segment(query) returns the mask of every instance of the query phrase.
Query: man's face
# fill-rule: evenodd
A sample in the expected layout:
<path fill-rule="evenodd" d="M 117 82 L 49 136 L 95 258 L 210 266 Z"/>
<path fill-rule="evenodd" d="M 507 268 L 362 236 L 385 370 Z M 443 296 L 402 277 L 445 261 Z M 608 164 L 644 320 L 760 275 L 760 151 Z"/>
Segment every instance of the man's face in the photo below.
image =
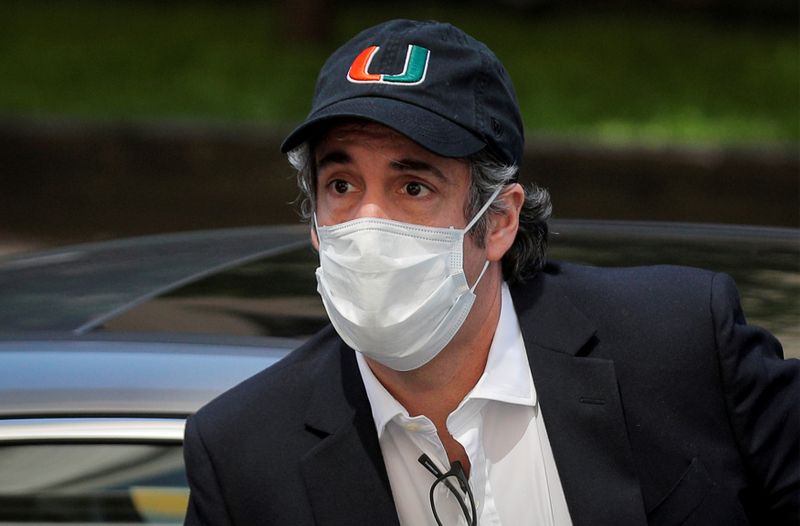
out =
<path fill-rule="evenodd" d="M 316 206 L 317 221 L 320 226 L 328 226 L 363 217 L 373 217 L 429 226 L 463 228 L 467 221 L 464 215 L 470 184 L 470 170 L 467 161 L 438 156 L 396 132 L 379 124 L 358 122 L 339 125 L 328 131 L 314 150 L 317 169 Z"/>
<path fill-rule="evenodd" d="M 436 155 L 387 127 L 373 123 L 353 122 L 330 128 L 313 149 L 317 173 L 316 190 L 316 217 L 318 226 L 323 227 L 363 218 L 377 218 L 440 228 L 464 228 L 471 218 L 464 215 L 471 187 L 471 171 L 468 161 Z M 519 185 L 510 185 L 502 197 L 507 203 L 502 212 L 489 215 L 484 243 L 478 246 L 470 235 L 463 237 L 463 268 L 468 284 L 475 284 L 487 262 L 499 263 L 515 237 L 524 193 Z M 499 312 L 501 273 L 499 264 L 492 265 L 475 289 L 475 294 L 483 301 L 477 302 L 448 346 L 454 350 L 484 344 L 488 349 Z M 372 362 L 373 370 L 389 371 L 386 367 Z M 311 228 L 312 242 L 319 248 L 316 232 Z M 437 358 L 451 356 L 442 352 Z"/>

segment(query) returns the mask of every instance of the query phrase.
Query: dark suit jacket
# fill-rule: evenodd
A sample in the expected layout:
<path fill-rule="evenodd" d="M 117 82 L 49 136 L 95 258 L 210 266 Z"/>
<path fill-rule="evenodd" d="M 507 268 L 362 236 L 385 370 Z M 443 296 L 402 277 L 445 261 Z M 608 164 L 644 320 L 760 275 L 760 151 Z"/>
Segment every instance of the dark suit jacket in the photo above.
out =
<path fill-rule="evenodd" d="M 796 524 L 800 494 L 800 367 L 796 360 L 783 361 L 779 343 L 767 332 L 745 324 L 733 282 L 725 275 L 677 267 L 605 269 L 551 263 L 536 278 L 511 290 L 524 338 L 535 386 L 574 525 L 695 524 L 699 525 Z M 191 494 L 186 525 L 397 525 L 396 513 L 367 398 L 353 354 L 329 327 L 277 364 L 222 395 L 187 421 L 185 451 Z"/>

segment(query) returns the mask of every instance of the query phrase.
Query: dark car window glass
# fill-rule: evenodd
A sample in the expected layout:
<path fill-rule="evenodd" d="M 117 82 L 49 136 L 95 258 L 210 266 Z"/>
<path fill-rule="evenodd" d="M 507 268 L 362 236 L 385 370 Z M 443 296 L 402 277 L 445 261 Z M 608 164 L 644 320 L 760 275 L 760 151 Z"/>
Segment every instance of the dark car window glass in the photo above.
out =
<path fill-rule="evenodd" d="M 602 266 L 628 266 L 666 263 L 698 267 L 728 273 L 736 280 L 749 322 L 764 327 L 777 335 L 783 343 L 788 356 L 800 356 L 800 248 L 795 241 L 778 240 L 737 233 L 732 236 L 699 235 L 689 236 L 693 229 L 671 232 L 664 228 L 667 235 L 661 236 L 658 229 L 631 234 L 618 232 L 613 229 L 589 231 L 561 231 L 556 227 L 550 237 L 548 257 Z M 223 272 L 185 286 L 137 306 L 106 323 L 103 329 L 111 331 L 189 333 L 305 338 L 325 325 L 327 318 L 316 288 L 314 273 L 319 261 L 316 253 L 309 246 Z"/>
<path fill-rule="evenodd" d="M 551 238 L 549 255 L 554 258 L 603 266 L 629 266 L 659 264 L 671 264 L 703 268 L 731 275 L 736 282 L 748 322 L 766 328 L 778 337 L 783 344 L 787 356 L 800 357 L 800 246 L 795 243 L 762 241 L 745 238 L 733 240 L 705 239 L 636 239 L 635 244 L 629 239 L 615 239 L 611 237 L 566 236 L 563 240 L 556 235 Z"/>
<path fill-rule="evenodd" d="M 188 498 L 188 486 L 185 476 L 180 445 L 118 444 L 46 444 L 14 445 L 0 447 L 0 473 L 14 474 L 0 478 L 0 523 L 77 523 L 104 524 L 125 523 L 182 524 Z"/>
<path fill-rule="evenodd" d="M 305 338 L 316 332 L 328 322 L 325 312 L 316 290 L 314 271 L 318 264 L 318 256 L 308 247 L 234 268 L 195 282 L 148 301 L 106 322 L 103 329 L 108 331 L 189 333 L 279 337 L 284 338 Z"/>

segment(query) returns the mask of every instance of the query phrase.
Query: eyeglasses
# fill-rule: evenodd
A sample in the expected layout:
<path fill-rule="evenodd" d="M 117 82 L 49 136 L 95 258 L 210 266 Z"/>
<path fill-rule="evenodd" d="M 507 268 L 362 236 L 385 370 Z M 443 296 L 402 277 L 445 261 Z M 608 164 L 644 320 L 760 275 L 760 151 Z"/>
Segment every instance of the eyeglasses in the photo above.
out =
<path fill-rule="evenodd" d="M 421 464 L 437 478 L 431 487 L 429 494 L 430 503 L 434 517 L 438 526 L 443 526 L 438 514 L 436 504 L 434 498 L 434 492 L 439 484 L 444 484 L 456 498 L 458 504 L 466 519 L 469 526 L 477 526 L 476 508 L 474 498 L 462 466 L 460 461 L 453 462 L 449 471 L 443 473 L 426 454 L 422 454 L 418 459 Z M 469 501 L 469 508 L 465 500 L 465 494 Z M 454 482 L 457 482 L 460 491 L 454 486 Z"/>

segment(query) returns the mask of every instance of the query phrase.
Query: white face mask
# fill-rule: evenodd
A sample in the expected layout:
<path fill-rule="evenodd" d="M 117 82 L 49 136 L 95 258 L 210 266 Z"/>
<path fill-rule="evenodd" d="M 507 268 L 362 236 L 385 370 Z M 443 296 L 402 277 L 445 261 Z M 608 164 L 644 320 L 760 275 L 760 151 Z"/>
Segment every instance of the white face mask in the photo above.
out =
<path fill-rule="evenodd" d="M 406 371 L 418 368 L 430 361 L 451 341 L 465 320 L 475 299 L 474 290 L 489 265 L 488 260 L 474 285 L 469 288 L 463 268 L 463 238 L 483 214 L 500 192 L 501 186 L 464 229 L 430 227 L 376 218 L 361 218 L 332 226 L 316 227 L 319 243 L 320 266 L 316 271 L 318 289 L 331 322 L 342 339 L 353 349 L 394 370 Z"/>

